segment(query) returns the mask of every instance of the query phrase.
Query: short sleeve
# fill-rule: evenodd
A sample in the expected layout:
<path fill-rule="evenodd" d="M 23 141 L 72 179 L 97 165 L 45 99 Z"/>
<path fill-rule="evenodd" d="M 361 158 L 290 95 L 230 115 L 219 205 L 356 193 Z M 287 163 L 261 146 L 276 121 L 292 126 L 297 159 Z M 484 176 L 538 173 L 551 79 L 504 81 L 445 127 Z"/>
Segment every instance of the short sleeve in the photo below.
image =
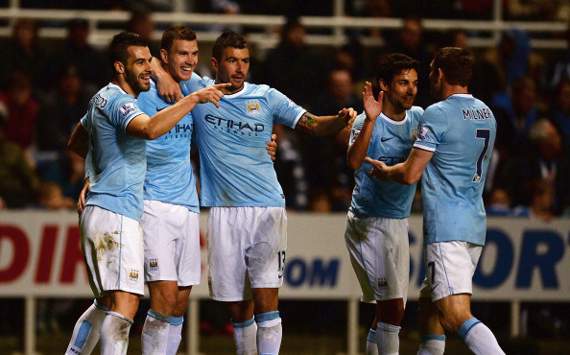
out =
<path fill-rule="evenodd" d="M 282 124 L 291 128 L 294 128 L 301 117 L 306 111 L 305 109 L 295 103 L 276 89 L 270 88 L 267 93 L 268 104 L 269 104 L 273 117 L 275 123 Z"/>
<path fill-rule="evenodd" d="M 108 108 L 107 114 L 110 119 L 111 124 L 115 127 L 120 128 L 125 132 L 128 125 L 132 119 L 144 113 L 138 106 L 136 100 L 132 97 L 127 95 L 123 95 L 117 98 L 116 98 L 112 105 L 107 106 Z"/>
<path fill-rule="evenodd" d="M 79 121 L 81 125 L 82 125 L 85 130 L 89 131 L 90 129 L 90 121 L 89 121 L 87 113 L 83 115 L 83 116 Z"/>
<path fill-rule="evenodd" d="M 363 111 L 363 113 L 359 114 L 354 121 L 352 126 L 349 141 L 349 147 L 352 146 L 358 137 L 364 125 L 366 115 Z"/>
<path fill-rule="evenodd" d="M 418 135 L 413 147 L 429 151 L 435 152 L 438 145 L 444 142 L 445 134 L 447 130 L 448 123 L 447 122 L 447 118 L 441 108 L 437 107 L 428 107 L 420 120 L 418 127 Z"/>

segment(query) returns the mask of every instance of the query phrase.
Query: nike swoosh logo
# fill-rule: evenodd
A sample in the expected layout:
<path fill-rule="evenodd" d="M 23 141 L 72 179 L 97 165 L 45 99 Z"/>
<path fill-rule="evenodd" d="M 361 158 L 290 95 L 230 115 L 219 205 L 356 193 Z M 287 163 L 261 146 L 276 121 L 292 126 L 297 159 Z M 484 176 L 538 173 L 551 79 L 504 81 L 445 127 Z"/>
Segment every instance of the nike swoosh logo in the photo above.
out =
<path fill-rule="evenodd" d="M 381 140 L 381 142 L 384 142 L 392 139 L 395 137 L 382 137 Z"/>

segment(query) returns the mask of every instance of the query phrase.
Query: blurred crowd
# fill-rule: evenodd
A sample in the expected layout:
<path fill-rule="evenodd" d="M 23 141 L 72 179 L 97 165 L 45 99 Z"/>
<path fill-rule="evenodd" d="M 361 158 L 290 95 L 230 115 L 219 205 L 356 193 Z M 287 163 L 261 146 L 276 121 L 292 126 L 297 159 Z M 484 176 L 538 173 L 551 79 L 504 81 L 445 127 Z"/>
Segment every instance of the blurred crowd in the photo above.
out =
<path fill-rule="evenodd" d="M 72 208 L 83 181 L 83 161 L 65 150 L 66 141 L 73 127 L 83 115 L 90 97 L 111 78 L 104 51 L 88 44 L 89 27 L 86 21 L 74 20 L 67 23 L 67 37 L 59 42 L 38 38 L 38 23 L 25 18 L 15 21 L 11 38 L 0 39 L 3 50 L 0 63 L 0 208 L 36 208 L 59 209 Z M 498 134 L 485 194 L 489 215 L 516 216 L 548 220 L 556 216 L 570 216 L 570 163 L 568 151 L 570 147 L 570 49 L 543 51 L 531 50 L 529 35 L 520 29 L 504 31 L 496 48 L 473 49 L 477 60 L 471 91 L 491 107 L 498 122 Z M 421 18 L 410 15 L 422 9 L 414 3 L 383 0 L 346 1 L 346 14 L 358 16 L 403 17 L 403 26 L 400 30 L 350 31 L 349 40 L 342 48 L 306 45 L 307 30 L 298 20 L 297 15 L 331 15 L 333 8 L 323 8 L 320 1 L 252 1 L 212 0 L 208 2 L 190 1 L 186 4 L 189 10 L 202 12 L 288 14 L 292 15 L 280 30 L 280 41 L 276 47 L 267 51 L 253 49 L 250 81 L 272 85 L 311 112 L 317 114 L 331 114 L 348 105 L 362 111 L 360 92 L 363 82 L 373 78 L 379 58 L 389 52 L 401 52 L 420 60 L 422 69 L 416 104 L 425 108 L 432 103 L 427 76 L 429 64 L 434 50 L 442 46 L 466 47 L 471 33 L 460 30 L 437 33 L 423 31 Z M 284 127 L 275 127 L 280 139 L 276 167 L 290 209 L 324 212 L 348 210 L 353 186 L 353 173 L 345 164 L 346 137 L 319 138 L 302 136 Z M 150 39 L 154 26 L 149 11 L 168 11 L 174 8 L 173 1 L 164 0 L 130 1 L 101 0 L 88 2 L 20 0 L 20 7 L 85 8 L 116 8 L 134 10 L 125 28 Z M 569 12 L 566 2 L 508 0 L 504 6 L 506 19 L 555 20 Z M 491 18 L 493 1 L 440 0 L 431 2 L 430 11 L 421 13 L 423 17 Z M 379 46 L 364 46 L 361 42 L 363 35 L 381 38 Z M 158 43 L 154 42 L 150 50 L 158 54 Z M 419 197 L 415 204 L 415 211 L 422 210 Z M 570 41 L 569 30 L 565 40 Z"/>

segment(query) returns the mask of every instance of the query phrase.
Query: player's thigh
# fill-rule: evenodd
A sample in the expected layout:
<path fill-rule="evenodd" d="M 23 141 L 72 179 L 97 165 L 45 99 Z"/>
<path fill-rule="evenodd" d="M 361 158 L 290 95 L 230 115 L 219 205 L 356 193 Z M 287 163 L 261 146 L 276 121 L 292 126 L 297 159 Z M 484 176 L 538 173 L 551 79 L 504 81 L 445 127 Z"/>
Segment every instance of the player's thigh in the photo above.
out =
<path fill-rule="evenodd" d="M 145 281 L 150 282 L 166 280 L 172 281 L 177 279 L 177 273 L 175 259 L 175 241 L 178 236 L 178 232 L 176 231 L 179 218 L 177 211 L 172 208 L 176 206 L 163 203 L 159 201 L 152 201 L 144 200 L 144 212 L 141 221 L 144 237 Z M 176 225 L 172 226 L 173 222 Z"/>
<path fill-rule="evenodd" d="M 345 234 L 345 240 L 352 264 L 363 291 L 363 297 L 364 301 L 379 300 L 385 301 L 402 298 L 405 302 L 407 295 L 409 272 L 409 251 L 408 228 L 407 220 L 402 220 L 379 218 L 358 218 L 349 213 Z"/>
<path fill-rule="evenodd" d="M 251 221 L 252 229 L 250 232 L 251 239 L 251 244 L 246 250 L 246 254 L 248 273 L 252 288 L 279 288 L 283 283 L 283 275 L 286 257 L 287 237 L 287 218 L 285 209 L 278 207 L 267 207 L 265 208 L 251 208 L 248 213 L 247 219 Z"/>
<path fill-rule="evenodd" d="M 431 294 L 432 301 L 436 301 L 445 297 L 462 294 L 472 295 L 472 279 L 481 253 L 482 247 L 470 243 L 459 241 L 453 241 L 449 242 L 439 242 L 426 245 L 425 255 L 427 266 L 426 280 L 429 286 L 429 290 Z"/>
<path fill-rule="evenodd" d="M 207 241 L 208 245 L 208 258 L 209 272 L 208 279 L 210 294 L 214 300 L 229 302 L 242 301 L 251 298 L 246 262 L 246 249 L 251 245 L 251 238 L 243 227 L 243 211 L 238 207 L 212 207 L 209 212 Z"/>
<path fill-rule="evenodd" d="M 84 252 L 89 274 L 89 281 L 96 298 L 100 297 L 103 292 L 119 290 L 140 295 L 144 294 L 144 286 L 143 273 L 144 265 L 142 229 L 137 221 L 96 206 L 87 206 L 82 214 L 80 222 L 82 248 Z"/>
<path fill-rule="evenodd" d="M 176 239 L 175 246 L 175 260 L 178 272 L 178 287 L 185 287 L 199 284 L 201 279 L 201 256 L 200 237 L 199 214 L 188 210 L 184 208 L 180 236 Z"/>

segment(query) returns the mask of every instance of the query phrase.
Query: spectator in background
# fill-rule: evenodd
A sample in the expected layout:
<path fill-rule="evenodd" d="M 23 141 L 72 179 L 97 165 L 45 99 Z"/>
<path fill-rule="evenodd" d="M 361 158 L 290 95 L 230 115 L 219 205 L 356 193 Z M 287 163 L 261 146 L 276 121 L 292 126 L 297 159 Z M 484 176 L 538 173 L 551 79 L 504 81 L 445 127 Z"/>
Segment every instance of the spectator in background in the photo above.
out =
<path fill-rule="evenodd" d="M 23 208 L 32 205 L 35 201 L 36 192 L 38 184 L 38 179 L 33 169 L 28 162 L 23 151 L 18 145 L 11 142 L 6 139 L 2 127 L 6 121 L 6 116 L 0 112 L 0 205 L 0 209 L 5 208 Z"/>
<path fill-rule="evenodd" d="M 499 67 L 499 72 L 504 75 L 506 83 L 508 87 L 514 82 L 520 79 L 528 73 L 529 59 L 531 50 L 528 36 L 526 32 L 518 29 L 509 29 L 503 33 L 497 48 L 487 51 L 484 56 L 487 61 L 494 64 Z"/>
<path fill-rule="evenodd" d="M 429 81 L 428 77 L 429 71 L 429 65 L 432 57 L 423 37 L 423 29 L 420 17 L 412 17 L 403 18 L 403 26 L 399 33 L 391 42 L 388 52 L 401 53 L 412 57 L 420 62 L 419 80 L 418 94 L 415 101 L 417 106 L 425 107 L 433 102 L 429 94 Z"/>
<path fill-rule="evenodd" d="M 531 204 L 528 210 L 528 217 L 537 219 L 548 222 L 555 216 L 555 202 L 556 204 L 555 188 L 548 179 L 539 179 L 541 180 L 534 181 L 532 185 L 532 195 Z"/>
<path fill-rule="evenodd" d="M 352 194 L 353 180 L 352 170 L 346 166 L 346 142 L 333 137 L 311 137 L 301 136 L 302 153 L 310 191 L 315 192 L 310 195 L 321 201 L 320 206 L 324 200 L 329 200 L 330 210 L 339 211 L 345 211 L 349 206 Z M 335 68 L 328 74 L 328 83 L 326 91 L 317 98 L 314 109 L 317 114 L 323 114 L 329 112 L 337 112 L 344 107 L 352 107 L 358 112 L 362 112 L 362 101 L 355 95 L 355 88 L 350 71 L 343 68 Z M 311 197 L 310 205 L 315 204 Z M 323 211 L 324 207 L 319 209 Z"/>
<path fill-rule="evenodd" d="M 41 151 L 57 151 L 62 152 L 65 148 L 73 127 L 85 113 L 89 99 L 92 95 L 86 89 L 80 76 L 81 70 L 76 66 L 72 64 L 61 68 L 62 70 L 58 77 L 57 91 L 48 96 L 41 108 L 37 126 L 37 148 Z"/>
<path fill-rule="evenodd" d="M 62 47 L 52 59 L 52 63 L 55 64 L 55 82 L 58 82 L 59 78 L 57 75 L 60 75 L 66 71 L 68 67 L 72 66 L 76 68 L 76 71 L 82 81 L 82 85 L 87 87 L 87 91 L 94 93 L 96 89 L 108 82 L 111 76 L 110 72 L 106 71 L 107 65 L 105 65 L 102 53 L 97 50 L 88 43 L 89 31 L 89 26 L 86 20 L 80 19 L 74 19 L 69 22 L 67 26 L 67 36 Z M 92 69 L 97 67 L 97 71 Z"/>
<path fill-rule="evenodd" d="M 559 83 L 555 92 L 554 103 L 551 116 L 553 121 L 562 133 L 564 143 L 566 144 L 565 150 L 570 151 L 570 79 L 568 80 L 564 80 Z"/>
<path fill-rule="evenodd" d="M 553 212 L 558 215 L 568 205 L 569 193 L 568 181 L 570 181 L 570 169 L 567 154 L 564 154 L 561 136 L 552 122 L 544 117 L 534 123 L 529 131 L 529 141 L 531 145 L 528 154 L 507 161 L 501 166 L 501 170 L 498 174 L 497 186 L 507 189 L 512 197 L 514 206 L 530 206 L 533 202 L 533 198 L 529 191 L 533 191 L 534 185 L 538 181 L 544 181 L 552 186 L 555 199 L 553 205 Z"/>
<path fill-rule="evenodd" d="M 5 92 L 0 92 L 0 102 L 6 107 L 7 111 L 6 120 L 3 129 L 5 139 L 16 144 L 29 155 L 33 143 L 34 143 L 36 123 L 38 119 L 39 105 L 38 101 L 32 96 L 32 85 L 29 77 L 26 73 L 17 71 L 11 74 L 8 81 L 8 86 Z"/>
<path fill-rule="evenodd" d="M 307 109 L 311 109 L 310 105 L 315 94 L 320 91 L 323 86 L 325 74 L 323 71 L 325 62 L 305 44 L 305 27 L 301 24 L 297 18 L 290 18 L 283 27 L 281 33 L 281 39 L 277 47 L 270 51 L 265 62 L 264 78 L 262 79 L 269 85 L 279 90 L 295 102 Z"/>
<path fill-rule="evenodd" d="M 34 81 L 34 88 L 44 88 L 50 83 L 45 78 L 45 71 L 47 62 L 47 58 L 44 51 L 38 44 L 38 28 L 36 22 L 30 19 L 18 19 L 13 28 L 12 38 L 2 49 L 2 56 L 0 56 L 0 84 L 7 82 L 11 74 L 15 72 L 21 72 L 25 74 Z"/>
<path fill-rule="evenodd" d="M 143 39 L 149 43 L 149 47 L 153 56 L 158 58 L 159 56 L 160 50 L 158 42 L 153 40 L 152 35 L 155 28 L 155 25 L 150 12 L 143 10 L 136 10 L 131 13 L 131 17 L 127 23 L 126 28 L 127 31 L 139 34 Z"/>
<path fill-rule="evenodd" d="M 526 153 L 529 147 L 529 129 L 537 120 L 541 114 L 541 110 L 537 104 L 538 96 L 535 82 L 530 77 L 523 77 L 513 84 L 512 91 L 512 98 L 503 92 L 495 95 L 492 101 L 492 107 L 497 119 L 497 124 L 500 128 L 500 132 L 497 137 L 498 145 L 505 148 L 501 153 L 506 155 L 502 158 L 507 158 L 512 155 L 522 155 Z"/>

